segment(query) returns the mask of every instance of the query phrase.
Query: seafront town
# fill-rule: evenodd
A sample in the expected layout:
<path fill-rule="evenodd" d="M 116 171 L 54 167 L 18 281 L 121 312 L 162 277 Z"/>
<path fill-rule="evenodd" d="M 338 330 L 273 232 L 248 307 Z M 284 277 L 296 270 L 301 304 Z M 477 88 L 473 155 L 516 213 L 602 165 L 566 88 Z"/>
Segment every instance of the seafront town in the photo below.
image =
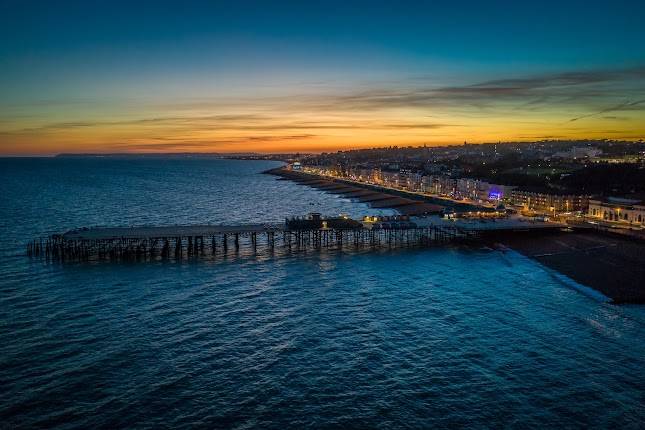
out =
<path fill-rule="evenodd" d="M 430 197 L 433 203 L 462 204 L 481 210 L 480 214 L 489 214 L 493 211 L 529 217 L 538 217 L 558 222 L 583 223 L 598 229 L 606 228 L 641 237 L 645 228 L 645 142 L 618 142 L 602 140 L 598 141 L 548 142 L 489 144 L 442 147 L 394 148 L 349 151 L 293 158 L 287 168 L 307 175 L 395 192 L 399 197 Z"/>
<path fill-rule="evenodd" d="M 544 167 L 525 167 L 527 172 L 548 171 L 546 177 L 533 173 L 512 176 L 520 185 L 514 185 L 503 175 L 496 175 L 501 181 L 489 181 L 481 177 L 465 176 L 466 163 L 450 172 L 442 167 L 442 174 L 412 169 L 410 162 L 399 164 L 397 173 L 393 160 L 366 163 L 322 164 L 319 157 L 292 157 L 286 166 L 265 172 L 285 180 L 364 203 L 374 208 L 389 208 L 408 218 L 415 226 L 440 228 L 450 226 L 466 231 L 472 228 L 482 233 L 489 231 L 483 246 L 496 249 L 516 251 L 573 280 L 575 285 L 589 287 L 615 303 L 645 303 L 642 282 L 645 277 L 645 254 L 644 203 L 635 196 L 642 195 L 644 186 L 642 156 L 637 163 L 599 163 L 592 159 L 579 160 L 549 160 Z M 619 180 L 626 186 L 620 189 L 611 178 L 616 165 L 624 171 Z M 374 217 L 369 222 L 388 225 L 390 220 Z M 579 184 L 579 192 L 566 184 Z M 438 189 L 436 184 L 448 184 L 447 188 Z M 541 187 L 536 186 L 538 181 L 545 182 Z M 341 158 L 352 159 L 344 154 Z"/>

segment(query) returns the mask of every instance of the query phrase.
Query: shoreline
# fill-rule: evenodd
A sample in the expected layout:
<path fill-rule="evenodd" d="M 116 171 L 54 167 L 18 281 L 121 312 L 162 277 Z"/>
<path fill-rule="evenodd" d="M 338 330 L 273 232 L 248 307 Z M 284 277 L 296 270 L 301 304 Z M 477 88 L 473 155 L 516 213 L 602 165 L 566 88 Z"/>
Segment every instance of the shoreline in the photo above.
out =
<path fill-rule="evenodd" d="M 380 209 L 385 208 L 394 210 L 402 215 L 417 216 L 422 215 L 441 214 L 448 207 L 458 212 L 476 210 L 475 206 L 465 203 L 446 201 L 429 196 L 381 187 L 377 185 L 358 183 L 337 178 L 328 178 L 301 172 L 297 172 L 286 170 L 282 167 L 267 170 L 262 173 L 277 176 L 283 180 L 288 180 L 333 194 L 338 194 L 368 205 L 373 208 Z"/>
<path fill-rule="evenodd" d="M 573 231 L 571 232 L 549 232 L 514 234 L 503 234 L 488 238 L 488 243 L 494 246 L 501 244 L 530 258 L 585 287 L 591 288 L 609 298 L 613 304 L 645 304 L 645 244 L 636 240 L 590 231 Z"/>
<path fill-rule="evenodd" d="M 586 229 L 577 229 L 571 232 L 535 232 L 495 233 L 484 235 L 483 239 L 485 243 L 498 248 L 500 244 L 538 262 L 547 268 L 573 281 L 583 287 L 591 289 L 608 298 L 612 304 L 645 304 L 645 242 L 605 232 Z M 287 171 L 281 167 L 266 171 L 266 173 L 329 193 L 342 195 L 375 208 L 389 208 L 403 215 L 428 215 L 441 213 L 446 206 L 429 202 L 421 196 L 415 199 L 408 193 L 385 189 L 367 184 L 358 184 L 336 179 L 324 178 L 300 172 Z M 595 296 L 587 292 L 580 291 L 585 295 Z"/>

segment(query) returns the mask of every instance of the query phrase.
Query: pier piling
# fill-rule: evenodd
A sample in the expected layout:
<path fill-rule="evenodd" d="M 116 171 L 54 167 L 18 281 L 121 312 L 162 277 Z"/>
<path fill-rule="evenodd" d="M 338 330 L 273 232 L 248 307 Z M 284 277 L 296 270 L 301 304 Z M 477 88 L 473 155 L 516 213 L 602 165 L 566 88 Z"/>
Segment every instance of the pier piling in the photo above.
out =
<path fill-rule="evenodd" d="M 31 241 L 26 244 L 26 255 L 32 258 L 43 258 L 48 261 L 73 262 L 97 260 L 146 261 L 206 257 L 227 256 L 230 234 L 232 238 L 236 255 L 259 255 L 263 252 L 279 254 L 283 252 L 350 248 L 354 249 L 387 247 L 391 248 L 441 245 L 452 241 L 475 240 L 480 236 L 481 230 L 466 230 L 450 223 L 437 224 L 421 227 L 415 225 L 403 226 L 392 223 L 391 227 L 362 225 L 350 228 L 289 228 L 285 225 L 200 226 L 109 228 L 80 229 Z M 223 253 L 217 252 L 220 242 L 222 246 Z"/>

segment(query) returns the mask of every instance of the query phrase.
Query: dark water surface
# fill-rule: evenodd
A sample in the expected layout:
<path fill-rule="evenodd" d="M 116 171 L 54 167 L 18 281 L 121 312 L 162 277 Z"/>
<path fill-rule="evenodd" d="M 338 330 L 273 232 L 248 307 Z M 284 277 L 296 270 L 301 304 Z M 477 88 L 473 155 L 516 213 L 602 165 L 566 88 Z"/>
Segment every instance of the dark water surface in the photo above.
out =
<path fill-rule="evenodd" d="M 310 212 L 364 214 L 370 210 L 363 205 L 258 173 L 276 163 L 212 160 L 2 159 L 0 167 L 0 427 L 129 428 L 189 427 L 222 428 L 643 428 L 645 420 L 645 309 L 638 306 L 616 306 L 599 303 L 563 284 L 552 272 L 516 253 L 454 248 L 349 254 L 328 253 L 280 258 L 242 258 L 225 261 L 164 262 L 141 264 L 48 265 L 22 256 L 27 239 L 80 226 L 281 221 L 286 215 Z"/>

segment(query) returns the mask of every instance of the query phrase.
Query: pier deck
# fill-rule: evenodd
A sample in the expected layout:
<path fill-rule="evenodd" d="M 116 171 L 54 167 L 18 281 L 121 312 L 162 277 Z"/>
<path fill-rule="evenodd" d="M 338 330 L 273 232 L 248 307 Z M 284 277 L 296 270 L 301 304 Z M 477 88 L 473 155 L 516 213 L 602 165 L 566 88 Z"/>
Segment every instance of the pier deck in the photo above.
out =
<path fill-rule="evenodd" d="M 106 227 L 82 228 L 32 241 L 27 246 L 27 254 L 33 257 L 42 256 L 49 260 L 63 261 L 167 259 L 181 259 L 187 257 L 226 255 L 231 250 L 238 254 L 242 250 L 254 253 L 268 250 L 272 253 L 278 248 L 288 250 L 317 250 L 329 248 L 342 249 L 346 247 L 360 248 L 426 246 L 461 240 L 473 240 L 492 233 L 504 232 L 557 229 L 563 227 L 557 224 L 520 222 L 516 220 L 484 221 L 459 220 L 453 221 L 436 217 L 416 218 L 414 223 L 385 222 L 381 225 L 365 224 L 350 228 L 289 228 L 287 224 L 196 225 L 172 226 Z"/>
<path fill-rule="evenodd" d="M 286 225 L 264 224 L 245 224 L 247 225 L 214 226 L 206 225 L 151 227 L 103 227 L 78 229 L 29 242 L 27 246 L 27 255 L 31 257 L 42 257 L 54 261 L 131 260 L 181 259 L 187 257 L 226 255 L 230 252 L 255 254 L 268 251 L 272 254 L 279 249 L 291 251 L 371 247 L 395 247 L 424 246 L 444 243 L 459 239 L 470 239 L 476 236 L 475 232 L 461 231 L 457 228 L 449 226 L 393 226 L 389 228 L 371 228 L 367 226 L 338 229 L 333 228 L 289 229 Z"/>
<path fill-rule="evenodd" d="M 194 237 L 209 236 L 227 234 L 242 234 L 263 233 L 281 231 L 284 229 L 282 225 L 262 224 L 245 224 L 243 225 L 195 225 L 173 226 L 153 226 L 131 227 L 101 227 L 87 228 L 72 230 L 61 235 L 62 239 L 67 240 L 109 240 L 125 238 L 130 239 L 149 239 L 171 237 Z"/>

